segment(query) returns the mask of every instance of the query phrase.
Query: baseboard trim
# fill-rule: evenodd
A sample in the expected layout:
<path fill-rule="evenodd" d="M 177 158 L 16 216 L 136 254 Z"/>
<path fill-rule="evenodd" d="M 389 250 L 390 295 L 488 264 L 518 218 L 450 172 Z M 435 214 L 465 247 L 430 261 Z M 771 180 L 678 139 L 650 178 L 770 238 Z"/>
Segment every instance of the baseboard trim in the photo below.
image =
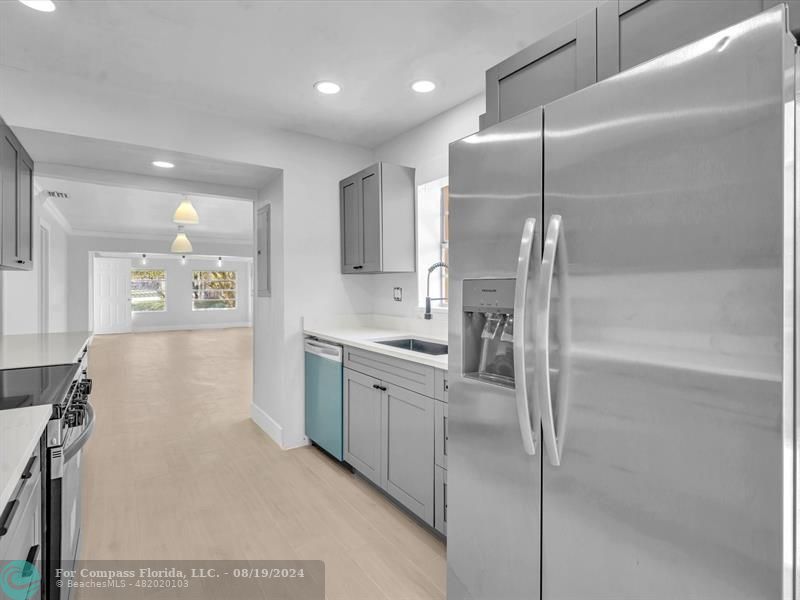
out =
<path fill-rule="evenodd" d="M 283 450 L 283 427 L 273 419 L 273 418 L 257 405 L 251 402 L 250 407 L 250 411 L 251 419 Z"/>
<path fill-rule="evenodd" d="M 216 329 L 252 327 L 252 322 L 232 322 L 228 323 L 217 323 L 190 325 L 182 325 L 178 326 L 174 325 L 160 326 L 133 327 L 128 333 L 140 333 L 164 331 L 178 331 L 193 330 Z"/>
<path fill-rule="evenodd" d="M 251 419 L 283 450 L 290 450 L 310 445 L 310 441 L 307 437 L 303 436 L 293 439 L 285 439 L 282 426 L 267 413 L 257 405 L 251 402 L 250 409 Z"/>

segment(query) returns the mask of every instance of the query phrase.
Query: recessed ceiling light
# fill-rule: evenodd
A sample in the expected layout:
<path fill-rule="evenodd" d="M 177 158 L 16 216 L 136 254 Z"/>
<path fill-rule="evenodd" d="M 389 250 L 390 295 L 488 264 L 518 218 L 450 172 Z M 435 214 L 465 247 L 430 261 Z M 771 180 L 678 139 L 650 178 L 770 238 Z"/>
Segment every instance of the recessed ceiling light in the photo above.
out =
<path fill-rule="evenodd" d="M 153 160 L 152 165 L 159 168 L 169 169 L 174 168 L 175 164 L 165 161 L 154 161 Z"/>
<path fill-rule="evenodd" d="M 436 88 L 436 84 L 434 82 L 427 80 L 421 80 L 413 82 L 411 86 L 412 90 L 418 93 L 428 93 L 432 91 Z"/>
<path fill-rule="evenodd" d="M 319 92 L 323 94 L 330 95 L 339 93 L 341 90 L 341 86 L 335 82 L 329 81 L 319 81 L 314 84 L 315 89 Z"/>
<path fill-rule="evenodd" d="M 51 12 L 55 11 L 56 7 L 52 0 L 19 0 L 22 4 L 28 7 L 41 12 Z"/>

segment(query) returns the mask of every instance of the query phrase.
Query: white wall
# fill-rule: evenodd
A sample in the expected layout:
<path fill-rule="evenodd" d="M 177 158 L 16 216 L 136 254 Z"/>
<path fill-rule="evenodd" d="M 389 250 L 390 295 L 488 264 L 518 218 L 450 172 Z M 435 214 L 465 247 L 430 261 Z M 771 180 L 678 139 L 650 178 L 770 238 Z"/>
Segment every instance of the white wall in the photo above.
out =
<path fill-rule="evenodd" d="M 417 186 L 447 176 L 449 168 L 449 144 L 478 130 L 478 119 L 485 109 L 484 95 L 480 95 L 441 114 L 375 149 L 375 156 L 377 160 L 414 167 Z M 417 273 L 403 274 L 384 274 L 372 276 L 373 313 L 413 317 L 422 313 L 418 307 L 419 286 Z M 393 287 L 403 287 L 403 301 L 399 302 L 393 300 Z M 435 314 L 434 319 L 446 319 L 446 314 Z"/>
<path fill-rule="evenodd" d="M 170 243 L 169 239 L 137 239 L 122 237 L 103 237 L 76 235 L 70 235 L 69 240 L 67 263 L 67 269 L 70 279 L 68 295 L 68 329 L 75 331 L 92 329 L 92 312 L 91 283 L 93 279 L 92 263 L 94 253 L 100 252 L 111 253 L 147 253 L 156 254 L 168 252 Z M 195 253 L 201 255 L 243 256 L 252 258 L 252 246 L 249 242 L 244 244 L 236 244 L 205 241 L 195 237 L 192 241 Z"/>
<path fill-rule="evenodd" d="M 133 256 L 132 269 L 164 270 L 166 278 L 166 310 L 156 312 L 138 312 L 132 314 L 132 331 L 141 331 L 193 329 L 233 326 L 250 326 L 249 312 L 251 295 L 249 262 L 238 260 L 223 261 L 223 267 L 217 267 L 217 260 L 188 258 L 184 266 L 178 259 L 148 259 L 146 266 L 142 266 L 137 256 Z M 204 310 L 196 311 L 192 309 L 192 277 L 195 270 L 220 270 L 236 272 L 237 286 L 237 305 L 235 309 L 225 310 Z"/>
<path fill-rule="evenodd" d="M 40 192 L 35 196 L 33 206 L 33 269 L 29 271 L 2 271 L 2 334 L 27 334 L 40 332 L 39 320 L 42 301 L 39 282 L 42 259 L 40 252 L 40 223 L 50 230 L 49 309 L 49 332 L 59 332 L 67 330 L 68 283 L 66 269 L 68 237 L 64 228 L 51 210 L 44 193 Z"/>

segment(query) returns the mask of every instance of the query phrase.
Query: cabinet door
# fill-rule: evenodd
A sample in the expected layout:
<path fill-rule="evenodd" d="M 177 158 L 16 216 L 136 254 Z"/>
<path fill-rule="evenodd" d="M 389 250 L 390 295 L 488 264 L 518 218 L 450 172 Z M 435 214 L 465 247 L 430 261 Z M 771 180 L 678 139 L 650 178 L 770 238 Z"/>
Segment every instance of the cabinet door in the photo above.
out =
<path fill-rule="evenodd" d="M 670 0 L 613 0 L 597 7 L 597 80 L 601 80 L 742 21 L 760 12 L 775 2 L 760 0 L 694 0 L 690 2 Z"/>
<path fill-rule="evenodd" d="M 449 433 L 448 428 L 448 404 L 437 400 L 435 403 L 435 464 L 447 469 L 447 445 Z"/>
<path fill-rule="evenodd" d="M 486 116 L 481 121 L 482 126 L 489 126 L 560 98 L 597 81 L 596 24 L 596 11 L 594 10 L 486 71 Z"/>
<path fill-rule="evenodd" d="M 17 225 L 18 213 L 19 174 L 17 166 L 19 155 L 19 149 L 8 128 L 0 126 L 1 137 L 0 142 L 0 198 L 2 213 L 2 266 L 17 268 Z"/>
<path fill-rule="evenodd" d="M 360 195 L 360 187 L 356 178 L 348 178 L 340 183 L 340 196 L 342 273 L 357 272 L 363 269 L 362 220 L 362 203 Z"/>
<path fill-rule="evenodd" d="M 344 373 L 344 459 L 352 466 L 377 485 L 381 485 L 381 456 L 382 398 L 379 380 L 345 368 Z"/>
<path fill-rule="evenodd" d="M 271 205 L 267 205 L 258 209 L 256 217 L 256 272 L 257 294 L 260 297 L 271 297 Z"/>
<path fill-rule="evenodd" d="M 379 164 L 372 168 L 361 172 L 358 177 L 359 193 L 361 199 L 362 215 L 362 246 L 363 272 L 379 272 L 381 268 L 382 218 L 381 177 Z"/>
<path fill-rule="evenodd" d="M 445 536 L 447 533 L 447 470 L 437 465 L 435 471 L 435 528 Z"/>
<path fill-rule="evenodd" d="M 385 458 L 383 487 L 391 495 L 412 512 L 430 525 L 434 526 L 434 399 L 391 385 L 385 385 L 386 390 L 383 395 L 386 458 Z"/>
<path fill-rule="evenodd" d="M 22 268 L 32 269 L 32 243 L 33 239 L 32 230 L 33 208 L 33 164 L 21 152 L 18 156 L 17 175 L 18 186 L 17 203 L 17 228 L 16 243 L 17 264 Z"/>

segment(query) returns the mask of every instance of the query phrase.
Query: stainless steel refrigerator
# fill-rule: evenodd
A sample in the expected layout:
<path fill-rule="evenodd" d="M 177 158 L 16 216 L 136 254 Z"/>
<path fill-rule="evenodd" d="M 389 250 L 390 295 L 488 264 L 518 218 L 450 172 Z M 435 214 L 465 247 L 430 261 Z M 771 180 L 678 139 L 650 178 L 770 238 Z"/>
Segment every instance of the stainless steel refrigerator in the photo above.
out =
<path fill-rule="evenodd" d="M 788 32 L 785 10 L 780 7 L 457 142 L 450 149 L 450 383 L 448 469 L 448 599 L 578 599 L 774 599 L 794 597 L 795 511 L 795 218 L 796 88 L 795 40 Z"/>

